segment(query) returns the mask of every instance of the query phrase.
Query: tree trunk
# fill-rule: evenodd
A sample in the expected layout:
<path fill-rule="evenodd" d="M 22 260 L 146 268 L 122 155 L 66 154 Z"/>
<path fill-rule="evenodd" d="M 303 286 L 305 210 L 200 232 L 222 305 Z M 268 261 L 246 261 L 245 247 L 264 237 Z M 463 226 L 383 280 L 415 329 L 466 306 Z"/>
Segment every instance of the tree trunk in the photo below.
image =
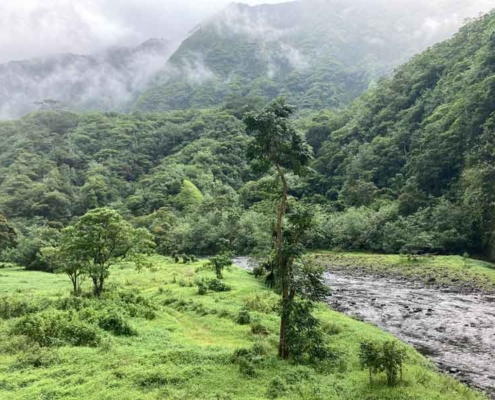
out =
<path fill-rule="evenodd" d="M 282 192 L 282 197 L 281 202 L 279 206 L 277 218 L 276 235 L 277 235 L 276 240 L 276 247 L 279 254 L 283 243 L 283 218 L 286 212 L 288 195 L 288 185 L 284 174 L 280 166 L 276 164 L 276 168 L 282 182 L 283 189 Z"/>
<path fill-rule="evenodd" d="M 288 185 L 284 174 L 279 165 L 275 165 L 276 168 L 282 183 L 282 198 L 278 210 L 276 232 L 276 250 L 278 257 L 278 264 L 281 283 L 282 297 L 282 306 L 283 308 L 281 318 L 279 341 L 279 357 L 282 359 L 288 359 L 290 355 L 287 337 L 287 333 L 290 322 L 288 302 L 289 300 L 289 285 L 288 278 L 289 278 L 287 260 L 282 256 L 283 236 L 283 219 L 287 209 L 288 191 Z"/>

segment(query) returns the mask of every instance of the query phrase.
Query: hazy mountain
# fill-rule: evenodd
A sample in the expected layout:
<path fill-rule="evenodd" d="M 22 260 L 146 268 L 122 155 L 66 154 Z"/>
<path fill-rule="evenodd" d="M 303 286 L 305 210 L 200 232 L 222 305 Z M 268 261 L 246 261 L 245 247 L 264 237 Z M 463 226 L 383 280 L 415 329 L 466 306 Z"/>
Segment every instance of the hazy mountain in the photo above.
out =
<path fill-rule="evenodd" d="M 374 0 L 304 0 L 295 2 L 250 7 L 242 4 L 233 4 L 222 12 L 199 26 L 193 34 L 182 43 L 153 87 L 139 99 L 136 107 L 142 110 L 184 109 L 191 107 L 209 107 L 225 100 L 237 98 L 268 99 L 285 93 L 301 108 L 314 108 L 337 107 L 347 104 L 365 90 L 374 79 L 388 73 L 415 54 L 435 43 L 447 38 L 461 26 L 464 19 L 487 10 L 487 3 L 471 4 L 454 0 L 435 2 L 420 0 L 415 2 Z"/>
<path fill-rule="evenodd" d="M 168 41 L 161 39 L 153 39 L 133 48 L 117 47 L 101 53 L 90 55 L 63 54 L 25 61 L 18 61 L 0 65 L 0 119 L 20 116 L 39 107 L 36 103 L 49 100 L 63 103 L 62 106 L 77 110 L 86 109 L 109 110 L 126 110 L 126 105 L 134 100 L 138 93 L 144 89 L 149 80 L 166 62 L 171 50 Z"/>

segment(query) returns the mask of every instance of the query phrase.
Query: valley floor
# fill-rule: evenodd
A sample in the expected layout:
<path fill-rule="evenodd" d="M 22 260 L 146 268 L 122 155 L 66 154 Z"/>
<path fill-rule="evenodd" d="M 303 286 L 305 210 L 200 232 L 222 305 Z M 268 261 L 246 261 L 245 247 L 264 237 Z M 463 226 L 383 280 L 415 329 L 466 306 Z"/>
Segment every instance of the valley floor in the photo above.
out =
<path fill-rule="evenodd" d="M 412 348 L 408 347 L 409 358 L 402 383 L 394 388 L 386 387 L 384 376 L 377 377 L 370 387 L 367 372 L 361 370 L 358 358 L 359 343 L 365 340 L 388 339 L 389 335 L 372 326 L 353 320 L 322 305 L 318 310 L 328 342 L 337 357 L 317 368 L 278 361 L 276 354 L 278 317 L 274 309 L 278 298 L 246 271 L 236 268 L 225 272 L 225 282 L 233 290 L 200 296 L 194 282 L 201 277 L 213 277 L 213 272 L 202 269 L 202 262 L 186 265 L 173 263 L 168 259 L 157 256 L 152 259 L 154 268 L 138 273 L 129 264 L 114 268 L 109 279 L 108 293 L 104 300 L 67 300 L 70 284 L 65 276 L 30 272 L 8 267 L 0 270 L 0 399 L 129 399 L 262 399 L 269 398 L 292 399 L 384 399 L 397 400 L 450 399 L 481 399 L 485 397 L 449 377 L 435 372 L 431 364 Z M 20 321 L 26 318 L 63 318 L 67 315 L 88 320 L 103 308 L 108 312 L 124 316 L 131 329 L 108 329 L 97 331 L 98 339 L 93 347 L 77 347 L 73 344 L 50 342 L 51 347 L 40 347 L 18 334 Z M 233 362 L 233 353 L 240 348 L 255 349 L 254 370 Z M 249 309 L 251 324 L 240 325 L 236 321 L 241 309 Z"/>

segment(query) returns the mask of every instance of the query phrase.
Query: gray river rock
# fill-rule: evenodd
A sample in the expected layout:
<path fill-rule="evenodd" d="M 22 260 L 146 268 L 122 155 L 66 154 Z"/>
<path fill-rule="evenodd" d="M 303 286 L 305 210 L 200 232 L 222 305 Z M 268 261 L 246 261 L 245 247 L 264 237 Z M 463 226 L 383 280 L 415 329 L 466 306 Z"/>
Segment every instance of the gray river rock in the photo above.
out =
<path fill-rule="evenodd" d="M 332 291 L 332 295 L 328 300 L 329 305 L 334 309 L 355 318 L 375 325 L 413 346 L 432 361 L 442 370 L 454 376 L 462 382 L 485 391 L 491 398 L 495 400 L 495 297 L 479 294 L 463 294 L 453 289 L 428 288 L 419 283 L 383 277 L 377 277 L 328 272 L 325 276 L 327 282 Z M 234 259 L 235 264 L 245 269 L 252 269 L 253 264 L 245 256 Z"/>
<path fill-rule="evenodd" d="M 429 288 L 417 283 L 380 277 L 343 275 L 329 272 L 325 277 L 332 291 L 332 295 L 328 301 L 333 308 L 357 319 L 371 323 L 391 333 L 405 342 L 411 344 L 419 351 L 437 364 L 440 368 L 466 383 L 483 390 L 495 399 L 495 306 L 493 297 L 478 294 L 462 294 L 450 289 L 439 289 Z"/>

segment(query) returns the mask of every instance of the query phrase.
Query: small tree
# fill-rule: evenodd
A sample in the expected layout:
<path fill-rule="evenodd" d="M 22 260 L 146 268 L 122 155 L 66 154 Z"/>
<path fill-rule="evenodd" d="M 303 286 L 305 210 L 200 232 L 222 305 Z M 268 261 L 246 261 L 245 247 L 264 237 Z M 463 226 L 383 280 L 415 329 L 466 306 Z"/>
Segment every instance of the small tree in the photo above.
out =
<path fill-rule="evenodd" d="M 300 232 L 289 235 L 287 243 L 284 239 L 284 219 L 288 204 L 288 186 L 287 173 L 291 172 L 299 176 L 304 172 L 312 157 L 311 147 L 307 144 L 302 134 L 296 131 L 289 120 L 296 109 L 286 103 L 284 98 L 278 98 L 262 111 L 258 113 L 248 113 L 244 119 L 247 133 L 253 137 L 248 150 L 248 156 L 255 161 L 259 171 L 268 171 L 271 167 L 276 171 L 282 186 L 280 201 L 278 207 L 274 232 L 274 249 L 273 256 L 269 264 L 271 268 L 270 275 L 273 279 L 277 277 L 280 284 L 283 308 L 281 319 L 279 346 L 279 356 L 283 359 L 289 358 L 290 352 L 290 347 L 287 341 L 287 335 L 290 324 L 290 310 L 293 300 L 290 296 L 294 259 L 300 255 L 301 251 L 299 244 Z"/>
<path fill-rule="evenodd" d="M 101 208 L 90 211 L 85 215 L 72 227 L 67 228 L 63 231 L 64 241 L 64 247 L 63 254 L 68 255 L 71 262 L 87 265 L 86 270 L 93 283 L 93 289 L 95 297 L 100 297 L 104 288 L 104 284 L 110 273 L 110 267 L 117 262 L 127 259 L 136 263 L 139 268 L 144 264 L 143 254 L 148 254 L 154 247 L 153 237 L 145 228 L 135 229 L 114 210 L 109 208 Z"/>
<path fill-rule="evenodd" d="M 359 356 L 361 363 L 363 369 L 367 368 L 369 372 L 370 385 L 372 382 L 372 375 L 385 372 L 387 377 L 387 386 L 395 386 L 399 380 L 402 380 L 403 365 L 407 358 L 407 353 L 404 347 L 395 341 L 391 340 L 382 343 L 370 342 L 361 343 Z"/>
<path fill-rule="evenodd" d="M 211 266 L 214 270 L 218 279 L 223 279 L 223 270 L 231 266 L 232 262 L 230 254 L 226 253 L 222 253 L 218 255 L 210 258 L 209 261 L 209 266 Z"/>
<path fill-rule="evenodd" d="M 41 249 L 42 259 L 49 264 L 52 269 L 56 272 L 66 274 L 69 278 L 72 284 L 73 289 L 72 292 L 74 296 L 79 296 L 81 292 L 81 286 L 89 270 L 89 263 L 90 262 L 78 259 L 67 249 L 66 245 L 63 241 L 60 246 L 61 247 L 49 247 Z M 71 235 L 67 234 L 62 239 L 64 242 Z"/>

